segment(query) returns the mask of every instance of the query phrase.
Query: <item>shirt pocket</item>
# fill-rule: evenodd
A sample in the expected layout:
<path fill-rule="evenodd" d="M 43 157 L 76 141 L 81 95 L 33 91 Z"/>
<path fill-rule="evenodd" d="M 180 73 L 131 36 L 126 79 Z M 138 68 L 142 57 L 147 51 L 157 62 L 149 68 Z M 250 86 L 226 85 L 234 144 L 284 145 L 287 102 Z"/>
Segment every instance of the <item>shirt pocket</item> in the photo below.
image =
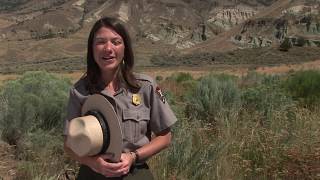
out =
<path fill-rule="evenodd" d="M 123 128 L 123 132 L 125 140 L 129 142 L 134 143 L 146 136 L 147 132 L 148 125 L 150 118 L 150 109 L 145 107 L 144 108 L 140 108 L 136 109 L 132 108 L 133 109 L 124 109 L 123 112 L 123 124 L 122 122 Z"/>

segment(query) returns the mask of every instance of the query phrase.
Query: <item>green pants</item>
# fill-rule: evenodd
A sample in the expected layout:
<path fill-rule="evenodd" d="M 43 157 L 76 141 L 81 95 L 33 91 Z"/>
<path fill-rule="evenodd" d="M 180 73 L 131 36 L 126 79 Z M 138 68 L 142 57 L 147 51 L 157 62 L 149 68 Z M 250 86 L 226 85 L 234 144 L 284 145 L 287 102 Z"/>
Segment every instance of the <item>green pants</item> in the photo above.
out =
<path fill-rule="evenodd" d="M 80 166 L 79 174 L 78 175 L 76 179 L 79 180 L 152 180 L 154 179 L 152 174 L 147 164 L 142 164 L 144 165 L 135 166 L 131 168 L 129 173 L 126 175 L 121 177 L 117 177 L 109 178 L 97 173 L 87 166 L 83 165 Z"/>

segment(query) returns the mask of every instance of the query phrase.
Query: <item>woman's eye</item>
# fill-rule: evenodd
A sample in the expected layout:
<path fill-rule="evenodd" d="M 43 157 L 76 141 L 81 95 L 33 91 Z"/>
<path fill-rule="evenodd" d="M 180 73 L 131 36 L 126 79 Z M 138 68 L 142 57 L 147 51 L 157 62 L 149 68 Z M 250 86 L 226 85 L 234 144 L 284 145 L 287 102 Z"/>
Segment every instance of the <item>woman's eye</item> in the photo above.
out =
<path fill-rule="evenodd" d="M 95 43 L 97 45 L 105 44 L 107 42 L 103 40 L 96 40 Z"/>
<path fill-rule="evenodd" d="M 114 40 L 113 39 L 112 44 L 117 45 L 123 44 L 122 43 L 122 41 L 120 40 Z"/>

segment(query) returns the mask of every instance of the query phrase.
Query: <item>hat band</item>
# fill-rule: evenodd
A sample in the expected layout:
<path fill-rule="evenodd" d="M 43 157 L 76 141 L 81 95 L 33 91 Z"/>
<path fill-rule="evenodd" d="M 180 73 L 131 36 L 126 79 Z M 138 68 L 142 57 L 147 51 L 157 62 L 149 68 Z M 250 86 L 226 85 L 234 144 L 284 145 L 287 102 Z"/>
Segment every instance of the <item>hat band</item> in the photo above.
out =
<path fill-rule="evenodd" d="M 109 147 L 110 141 L 110 130 L 107 122 L 105 118 L 99 111 L 95 110 L 90 110 L 84 115 L 91 115 L 96 117 L 99 122 L 99 123 L 101 126 L 103 134 L 103 144 L 101 150 L 98 154 L 102 154 L 106 152 L 107 148 Z"/>

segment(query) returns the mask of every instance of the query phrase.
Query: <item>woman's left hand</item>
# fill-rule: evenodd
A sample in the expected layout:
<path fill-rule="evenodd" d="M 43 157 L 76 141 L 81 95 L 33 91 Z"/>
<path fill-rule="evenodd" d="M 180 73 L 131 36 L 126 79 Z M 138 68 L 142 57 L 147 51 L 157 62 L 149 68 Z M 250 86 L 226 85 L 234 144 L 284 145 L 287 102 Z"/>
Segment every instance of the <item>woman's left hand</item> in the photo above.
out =
<path fill-rule="evenodd" d="M 122 172 L 123 175 L 128 174 L 132 165 L 134 162 L 134 156 L 133 158 L 132 154 L 128 153 L 123 153 L 121 154 L 121 158 L 120 160 L 122 164 L 121 169 L 120 168 L 119 172 Z"/>

